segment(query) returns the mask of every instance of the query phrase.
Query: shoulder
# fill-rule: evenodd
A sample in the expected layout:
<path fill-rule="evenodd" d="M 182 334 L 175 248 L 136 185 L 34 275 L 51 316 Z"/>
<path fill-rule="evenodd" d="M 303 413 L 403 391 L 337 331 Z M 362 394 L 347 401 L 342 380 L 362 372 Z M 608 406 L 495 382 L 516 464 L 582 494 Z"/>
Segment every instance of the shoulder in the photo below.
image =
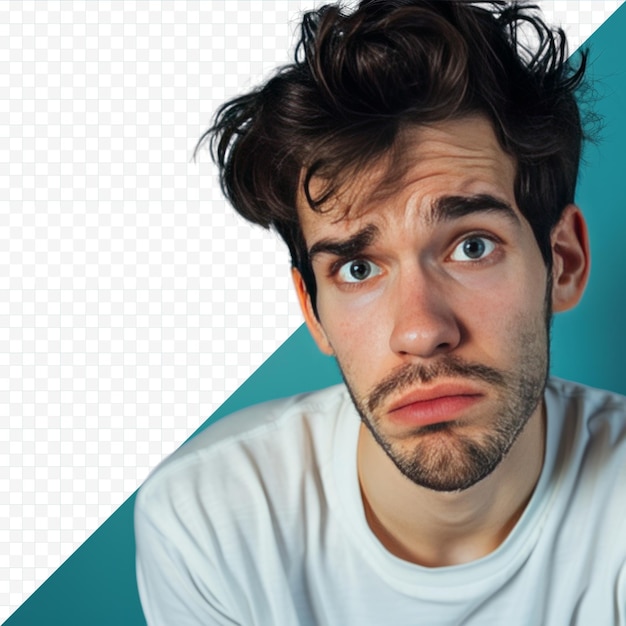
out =
<path fill-rule="evenodd" d="M 288 569 L 302 551 L 307 531 L 303 519 L 324 519 L 327 499 L 328 475 L 337 434 L 345 430 L 336 426 L 351 418 L 349 397 L 343 385 L 318 392 L 260 404 L 232 414 L 212 424 L 185 444 L 158 467 L 139 490 L 135 504 L 135 531 L 139 588 L 144 608 L 170 615 L 174 605 L 195 606 L 202 617 L 197 623 L 215 623 L 204 614 L 209 609 L 221 615 L 237 615 L 243 605 L 241 597 L 253 605 L 252 595 L 263 604 L 265 595 L 259 580 L 271 581 Z"/>
<path fill-rule="evenodd" d="M 270 433 L 274 434 L 298 432 L 309 424 L 313 427 L 319 425 L 322 430 L 335 420 L 348 396 L 344 385 L 336 385 L 319 391 L 301 394 L 257 404 L 240 410 L 209 424 L 207 428 L 190 440 L 167 460 L 165 464 L 175 461 L 182 457 L 217 446 L 234 444 L 249 440 L 261 439 Z"/>
<path fill-rule="evenodd" d="M 546 403 L 549 419 L 559 422 L 570 432 L 577 430 L 587 438 L 593 438 L 602 432 L 606 432 L 612 440 L 623 440 L 626 446 L 626 397 L 616 393 L 556 378 L 550 378 L 546 388 Z"/>
<path fill-rule="evenodd" d="M 550 466 L 554 467 L 554 479 L 560 486 L 560 491 L 568 501 L 578 501 L 585 516 L 601 513 L 603 518 L 597 523 L 616 525 L 623 529 L 626 519 L 626 417 L 626 397 L 614 393 L 556 379 L 552 379 L 546 389 L 546 401 L 548 424 L 547 451 Z"/>
<path fill-rule="evenodd" d="M 322 391 L 260 404 L 232 414 L 212 424 L 185 444 L 156 469 L 139 491 L 135 505 L 135 530 L 138 584 L 146 615 L 167 616 L 158 623 L 179 623 L 181 614 L 197 616 L 195 623 L 251 623 L 247 608 L 272 613 L 268 604 L 273 596 L 276 583 L 285 585 L 289 573 L 301 557 L 307 538 L 309 520 L 324 520 L 332 455 L 336 444 L 349 436 L 337 425 L 355 417 L 345 386 L 335 386 Z"/>
<path fill-rule="evenodd" d="M 267 402 L 243 409 L 219 420 L 191 439 L 163 462 L 150 476 L 139 491 L 136 508 L 152 515 L 161 515 L 164 510 L 180 510 L 188 506 L 220 501 L 223 506 L 225 500 L 237 507 L 235 493 L 241 502 L 254 491 L 265 490 L 276 481 L 283 483 L 278 491 L 282 493 L 296 473 L 316 472 L 330 454 L 336 425 L 340 415 L 350 404 L 344 385 L 338 385 L 320 391 Z"/>
<path fill-rule="evenodd" d="M 553 493 L 546 501 L 551 503 L 553 534 L 548 533 L 549 521 L 542 532 L 545 538 L 554 537 L 553 542 L 561 547 L 564 561 L 570 565 L 569 577 L 585 581 L 592 571 L 595 590 L 604 583 L 607 589 L 623 575 L 626 559 L 626 398 L 619 394 L 553 378 L 546 387 L 546 399 L 548 432 L 546 450 L 546 464 L 551 470 L 546 474 Z M 550 554 L 555 550 L 550 544 Z"/>

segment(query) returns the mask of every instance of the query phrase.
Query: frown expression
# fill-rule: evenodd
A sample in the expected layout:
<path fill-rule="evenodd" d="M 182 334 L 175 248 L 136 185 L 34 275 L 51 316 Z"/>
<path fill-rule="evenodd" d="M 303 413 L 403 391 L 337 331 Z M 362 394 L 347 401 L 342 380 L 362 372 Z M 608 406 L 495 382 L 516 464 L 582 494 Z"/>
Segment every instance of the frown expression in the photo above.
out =
<path fill-rule="evenodd" d="M 515 162 L 499 145 L 489 121 L 479 116 L 411 129 L 405 139 L 403 174 L 391 189 L 379 186 L 387 165 L 381 163 L 357 175 L 346 189 L 320 213 L 312 210 L 300 199 L 298 212 L 317 283 L 317 320 L 307 302 L 303 285 L 296 280 L 307 321 L 321 350 L 335 354 L 364 423 L 401 472 L 419 485 L 446 491 L 467 488 L 494 470 L 515 441 L 528 419 L 538 410 L 548 368 L 548 319 L 550 312 L 550 289 L 547 270 L 530 226 L 518 208 L 514 194 Z"/>

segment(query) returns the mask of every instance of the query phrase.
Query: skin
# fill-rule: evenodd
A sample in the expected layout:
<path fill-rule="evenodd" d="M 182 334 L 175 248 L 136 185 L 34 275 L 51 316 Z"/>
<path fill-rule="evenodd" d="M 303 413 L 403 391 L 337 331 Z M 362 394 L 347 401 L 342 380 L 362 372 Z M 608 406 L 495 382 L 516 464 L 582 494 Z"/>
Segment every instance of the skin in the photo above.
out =
<path fill-rule="evenodd" d="M 515 203 L 515 161 L 500 148 L 490 123 L 480 115 L 411 129 L 403 137 L 405 173 L 391 188 L 381 185 L 387 166 L 384 160 L 361 173 L 321 213 L 311 210 L 300 196 L 297 210 L 317 282 L 317 318 L 300 275 L 294 269 L 294 280 L 306 322 L 321 351 L 335 355 L 362 419 L 357 452 L 359 478 L 367 521 L 378 538 L 395 556 L 430 567 L 462 563 L 487 555 L 504 540 L 523 511 L 541 472 L 545 434 L 542 395 L 548 368 L 548 315 L 574 306 L 582 294 L 588 274 L 589 254 L 584 220 L 578 208 L 570 204 L 551 234 L 553 266 L 550 278 L 530 226 Z"/>

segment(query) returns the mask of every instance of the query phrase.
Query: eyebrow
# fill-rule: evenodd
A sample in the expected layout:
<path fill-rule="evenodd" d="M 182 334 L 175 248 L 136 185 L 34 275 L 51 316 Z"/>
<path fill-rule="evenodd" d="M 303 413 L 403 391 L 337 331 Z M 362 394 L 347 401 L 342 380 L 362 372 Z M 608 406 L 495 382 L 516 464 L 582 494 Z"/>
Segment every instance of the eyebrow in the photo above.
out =
<path fill-rule="evenodd" d="M 430 210 L 425 219 L 430 225 L 438 222 L 455 220 L 476 213 L 497 213 L 504 216 L 516 225 L 520 225 L 520 219 L 511 205 L 506 202 L 488 194 L 478 194 L 470 196 L 461 196 L 455 195 L 438 197 L 433 203 Z M 316 255 L 326 253 L 341 258 L 353 258 L 359 256 L 363 250 L 373 243 L 380 233 L 379 228 L 373 224 L 369 224 L 344 240 L 325 238 L 312 245 L 308 252 L 310 263 Z"/>
<path fill-rule="evenodd" d="M 478 194 L 470 196 L 444 196 L 436 199 L 432 205 L 430 214 L 426 218 L 430 224 L 442 221 L 449 221 L 461 218 L 474 213 L 489 212 L 493 212 L 498 213 L 506 217 L 519 226 L 520 220 L 516 212 L 510 204 L 489 194 Z"/>
<path fill-rule="evenodd" d="M 340 240 L 325 238 L 312 245 L 308 253 L 309 261 L 312 261 L 317 254 L 327 253 L 340 258 L 347 258 L 357 256 L 374 241 L 379 234 L 379 228 L 373 224 L 369 224 L 346 239 Z"/>

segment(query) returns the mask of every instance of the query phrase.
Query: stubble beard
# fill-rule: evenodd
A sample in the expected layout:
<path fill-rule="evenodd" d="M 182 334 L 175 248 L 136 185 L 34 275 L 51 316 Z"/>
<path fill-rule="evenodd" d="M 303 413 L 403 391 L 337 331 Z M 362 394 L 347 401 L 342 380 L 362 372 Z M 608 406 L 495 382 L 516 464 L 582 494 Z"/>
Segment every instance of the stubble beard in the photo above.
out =
<path fill-rule="evenodd" d="M 521 328 L 512 340 L 511 351 L 520 354 L 516 366 L 507 372 L 480 364 L 470 363 L 450 353 L 433 364 L 408 364 L 395 371 L 364 396 L 358 397 L 339 362 L 344 380 L 361 419 L 377 442 L 403 475 L 416 484 L 435 491 L 448 492 L 465 490 L 490 475 L 506 456 L 542 399 L 549 368 L 549 346 L 550 309 L 546 308 L 544 325 L 535 323 L 532 328 Z M 454 421 L 420 427 L 407 438 L 407 443 L 395 441 L 384 433 L 383 419 L 375 411 L 390 396 L 443 377 L 475 380 L 487 384 L 495 390 L 495 402 L 490 404 L 490 419 L 481 421 L 488 426 L 478 435 L 463 434 L 469 429 Z"/>

